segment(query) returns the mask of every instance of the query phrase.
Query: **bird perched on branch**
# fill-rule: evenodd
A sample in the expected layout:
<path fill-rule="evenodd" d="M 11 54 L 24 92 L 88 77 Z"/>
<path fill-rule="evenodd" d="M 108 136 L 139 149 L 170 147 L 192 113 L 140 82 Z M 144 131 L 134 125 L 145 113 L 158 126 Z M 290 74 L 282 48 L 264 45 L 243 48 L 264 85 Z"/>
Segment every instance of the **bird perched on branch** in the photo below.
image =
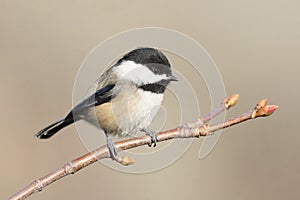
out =
<path fill-rule="evenodd" d="M 102 129 L 106 136 L 107 146 L 112 159 L 116 158 L 117 153 L 110 135 L 121 135 L 126 136 L 141 130 L 150 136 L 152 143 L 156 144 L 157 139 L 156 132 L 147 128 L 157 113 L 162 102 L 166 88 L 171 81 L 177 81 L 176 77 L 172 76 L 171 66 L 166 56 L 158 50 L 153 48 L 138 48 L 126 54 L 120 59 L 114 65 L 104 72 L 98 80 L 96 89 L 93 94 L 82 101 L 69 112 L 66 117 L 54 123 L 39 131 L 35 136 L 41 139 L 45 139 L 49 138 L 63 128 L 71 124 L 80 120 L 84 120 Z"/>

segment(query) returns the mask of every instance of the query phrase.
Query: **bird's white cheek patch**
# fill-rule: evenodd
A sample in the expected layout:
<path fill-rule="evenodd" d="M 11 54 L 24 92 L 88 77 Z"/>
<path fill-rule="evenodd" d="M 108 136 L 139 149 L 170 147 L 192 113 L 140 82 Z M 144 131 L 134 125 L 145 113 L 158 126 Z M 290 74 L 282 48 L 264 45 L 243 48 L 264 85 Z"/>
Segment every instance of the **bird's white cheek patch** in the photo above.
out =
<path fill-rule="evenodd" d="M 164 79 L 167 79 L 167 76 L 164 74 L 159 75 L 155 74 L 147 67 L 141 64 L 138 64 L 132 61 L 125 61 L 115 68 L 115 71 L 120 79 L 125 79 L 134 82 L 134 83 L 139 85 L 153 83 L 158 82 Z"/>

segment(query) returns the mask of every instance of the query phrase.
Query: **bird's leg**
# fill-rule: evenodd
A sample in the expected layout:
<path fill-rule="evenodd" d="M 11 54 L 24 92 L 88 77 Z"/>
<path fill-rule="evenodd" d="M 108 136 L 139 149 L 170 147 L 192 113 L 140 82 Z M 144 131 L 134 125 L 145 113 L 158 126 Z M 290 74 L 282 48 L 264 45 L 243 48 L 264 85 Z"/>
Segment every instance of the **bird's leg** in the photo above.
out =
<path fill-rule="evenodd" d="M 147 134 L 145 135 L 149 135 L 151 138 L 151 143 L 147 145 L 150 147 L 153 145 L 151 144 L 154 144 L 153 147 L 157 147 L 156 146 L 157 141 L 158 143 L 157 134 L 156 132 L 149 129 L 144 128 L 144 129 L 141 130 Z"/>
<path fill-rule="evenodd" d="M 107 133 L 105 133 L 106 137 L 106 141 L 108 150 L 109 150 L 110 157 L 112 160 L 116 160 L 117 152 L 114 144 L 110 137 L 109 137 Z"/>

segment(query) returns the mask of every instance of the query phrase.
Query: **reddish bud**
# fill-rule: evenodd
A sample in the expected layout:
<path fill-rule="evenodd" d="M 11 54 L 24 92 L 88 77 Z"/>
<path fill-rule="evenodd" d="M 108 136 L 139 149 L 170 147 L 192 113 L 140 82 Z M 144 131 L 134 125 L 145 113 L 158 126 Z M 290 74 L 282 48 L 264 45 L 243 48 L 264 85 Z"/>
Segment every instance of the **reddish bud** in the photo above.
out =
<path fill-rule="evenodd" d="M 266 106 L 265 106 L 258 112 L 259 116 L 268 116 L 274 113 L 278 108 L 278 106 L 276 105 L 268 105 Z"/>

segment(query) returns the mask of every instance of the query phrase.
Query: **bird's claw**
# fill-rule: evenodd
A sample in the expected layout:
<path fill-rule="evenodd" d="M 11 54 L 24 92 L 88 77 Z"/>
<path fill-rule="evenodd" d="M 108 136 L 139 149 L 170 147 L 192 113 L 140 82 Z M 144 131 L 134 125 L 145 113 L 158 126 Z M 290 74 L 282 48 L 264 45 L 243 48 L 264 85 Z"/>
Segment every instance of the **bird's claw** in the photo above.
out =
<path fill-rule="evenodd" d="M 158 143 L 157 134 L 156 132 L 149 129 L 143 129 L 143 133 L 144 132 L 151 137 L 151 143 L 147 145 L 150 147 L 152 146 L 153 143 L 153 147 L 157 147 L 156 146 L 157 141 Z"/>

